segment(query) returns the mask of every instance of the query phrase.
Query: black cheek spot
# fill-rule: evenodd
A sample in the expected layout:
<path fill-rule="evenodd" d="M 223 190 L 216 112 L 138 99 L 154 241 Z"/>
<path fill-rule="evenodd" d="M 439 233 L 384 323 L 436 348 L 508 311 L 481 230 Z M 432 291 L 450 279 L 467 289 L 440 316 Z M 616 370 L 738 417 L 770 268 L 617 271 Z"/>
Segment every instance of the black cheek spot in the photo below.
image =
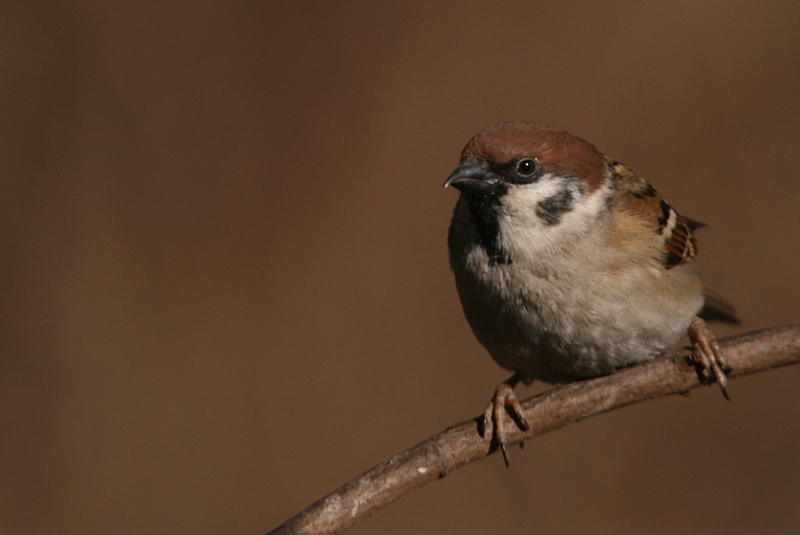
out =
<path fill-rule="evenodd" d="M 573 191 L 566 189 L 555 195 L 541 201 L 537 204 L 536 211 L 537 216 L 541 218 L 546 225 L 551 226 L 559 223 L 563 214 L 572 210 L 574 202 L 574 195 Z"/>

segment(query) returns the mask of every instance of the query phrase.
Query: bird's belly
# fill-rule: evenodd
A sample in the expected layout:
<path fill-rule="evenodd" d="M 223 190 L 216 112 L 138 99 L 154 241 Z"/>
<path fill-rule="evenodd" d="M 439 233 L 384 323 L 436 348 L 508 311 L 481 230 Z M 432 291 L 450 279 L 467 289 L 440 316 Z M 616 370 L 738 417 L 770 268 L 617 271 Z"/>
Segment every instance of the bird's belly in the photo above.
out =
<path fill-rule="evenodd" d="M 528 381 L 535 379 L 555 383 L 608 374 L 617 369 L 651 359 L 677 344 L 683 338 L 692 319 L 702 305 L 702 289 L 699 284 L 696 298 L 677 301 L 654 301 L 641 298 L 628 288 L 616 288 L 606 285 L 597 289 L 578 284 L 554 286 L 545 281 L 538 285 L 527 280 L 524 291 L 511 296 L 495 287 L 474 288 L 461 294 L 465 313 L 476 336 L 499 365 L 521 374 Z"/>

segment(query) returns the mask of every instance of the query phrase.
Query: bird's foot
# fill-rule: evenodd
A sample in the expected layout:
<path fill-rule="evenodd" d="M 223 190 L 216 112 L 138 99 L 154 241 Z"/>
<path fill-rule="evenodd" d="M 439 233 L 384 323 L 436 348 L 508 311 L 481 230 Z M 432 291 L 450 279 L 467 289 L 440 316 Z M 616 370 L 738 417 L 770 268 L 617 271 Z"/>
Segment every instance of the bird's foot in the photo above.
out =
<path fill-rule="evenodd" d="M 483 414 L 482 437 L 491 436 L 501 451 L 507 468 L 509 464 L 508 447 L 502 424 L 504 413 L 507 413 L 521 430 L 527 431 L 529 426 L 523 414 L 522 407 L 513 390 L 514 386 L 522 379 L 516 372 L 507 380 L 499 384 L 496 388 L 492 399 L 487 406 Z"/>
<path fill-rule="evenodd" d="M 695 317 L 689 327 L 688 332 L 693 348 L 692 359 L 702 382 L 710 383 L 715 380 L 720 386 L 725 399 L 730 399 L 727 388 L 727 375 L 732 369 L 719 347 L 716 337 L 702 318 Z"/>

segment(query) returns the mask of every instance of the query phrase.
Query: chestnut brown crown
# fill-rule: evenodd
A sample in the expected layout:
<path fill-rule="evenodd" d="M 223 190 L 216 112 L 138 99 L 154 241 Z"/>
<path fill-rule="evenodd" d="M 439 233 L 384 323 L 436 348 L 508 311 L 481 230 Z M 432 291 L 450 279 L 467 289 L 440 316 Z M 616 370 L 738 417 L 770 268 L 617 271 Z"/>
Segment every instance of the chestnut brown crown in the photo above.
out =
<path fill-rule="evenodd" d="M 461 157 L 462 162 L 474 157 L 488 164 L 502 164 L 528 157 L 537 159 L 543 171 L 572 176 L 580 179 L 584 182 L 587 192 L 593 192 L 607 180 L 608 170 L 604 157 L 592 144 L 566 131 L 529 121 L 515 121 L 495 125 L 476 134 L 463 149 Z"/>

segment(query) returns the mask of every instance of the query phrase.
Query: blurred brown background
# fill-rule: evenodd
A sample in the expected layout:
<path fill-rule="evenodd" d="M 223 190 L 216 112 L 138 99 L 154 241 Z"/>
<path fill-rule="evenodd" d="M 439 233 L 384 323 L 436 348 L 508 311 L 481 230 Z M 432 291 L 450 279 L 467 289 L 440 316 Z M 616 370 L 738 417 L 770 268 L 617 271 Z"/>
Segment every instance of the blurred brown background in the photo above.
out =
<path fill-rule="evenodd" d="M 721 336 L 800 320 L 798 200 L 800 196 L 800 6 L 794 2 L 512 2 L 490 3 L 258 2 L 6 2 L 0 4 L 1 159 L 0 533 L 263 533 L 362 471 L 450 425 L 479 414 L 497 382 L 506 377 L 473 338 L 463 318 L 446 260 L 445 235 L 456 193 L 440 188 L 466 141 L 485 126 L 511 119 L 533 119 L 571 130 L 647 177 L 681 212 L 706 222 L 699 262 L 708 285 L 735 301 L 746 323 L 737 328 L 714 327 Z M 733 381 L 730 404 L 712 387 L 591 418 L 513 450 L 510 471 L 496 455 L 405 498 L 354 528 L 350 533 L 797 533 L 800 529 L 800 367 Z"/>

